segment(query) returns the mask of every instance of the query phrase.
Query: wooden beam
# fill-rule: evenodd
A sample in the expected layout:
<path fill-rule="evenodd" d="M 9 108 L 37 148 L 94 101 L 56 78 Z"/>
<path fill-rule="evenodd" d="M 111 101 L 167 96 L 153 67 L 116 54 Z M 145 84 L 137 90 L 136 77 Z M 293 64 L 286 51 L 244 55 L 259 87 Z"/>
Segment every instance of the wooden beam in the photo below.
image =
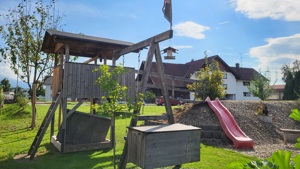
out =
<path fill-rule="evenodd" d="M 133 45 L 117 51 L 115 52 L 115 56 L 119 57 L 120 56 L 127 54 L 134 51 L 140 50 L 150 45 L 152 40 L 153 39 L 154 39 L 154 43 L 158 43 L 165 40 L 169 39 L 173 37 L 173 30 L 169 30 L 167 31 L 152 37 L 140 42 Z"/>
<path fill-rule="evenodd" d="M 168 123 L 170 124 L 174 124 L 174 120 L 173 113 L 172 109 L 168 92 L 165 79 L 164 76 L 165 75 L 164 70 L 163 63 L 162 61 L 160 49 L 158 43 L 156 43 L 155 46 L 155 55 L 157 67 L 157 70 L 159 74 L 161 79 L 162 93 L 164 97 L 165 103 L 165 108 L 167 113 L 168 119 Z"/>
<path fill-rule="evenodd" d="M 62 43 L 56 43 L 54 51 L 55 54 L 59 52 L 59 50 L 65 45 Z"/>
<path fill-rule="evenodd" d="M 84 99 L 80 99 L 80 101 L 67 113 L 66 118 L 67 118 L 74 113 L 77 108 L 83 103 Z"/>
<path fill-rule="evenodd" d="M 165 79 L 175 80 L 182 81 L 190 82 L 191 83 L 197 82 L 199 83 L 204 81 L 194 79 L 190 79 L 178 76 L 168 75 L 166 74 L 164 75 Z M 150 72 L 149 75 L 152 76 L 156 77 L 160 77 L 160 75 L 156 72 Z M 135 70 L 135 73 L 143 74 L 145 72 L 142 70 Z"/>
<path fill-rule="evenodd" d="M 168 119 L 166 115 L 158 116 L 153 115 L 151 116 L 137 116 L 138 121 L 149 120 L 167 120 Z"/>
<path fill-rule="evenodd" d="M 174 91 L 189 92 L 198 92 L 196 93 L 201 92 L 203 91 L 196 90 L 192 90 L 181 88 L 175 88 L 174 86 Z M 159 85 L 147 84 L 147 88 L 161 89 L 162 88 L 161 85 Z M 172 90 L 172 88 L 168 87 L 167 88 L 168 90 Z"/>
<path fill-rule="evenodd" d="M 89 63 L 98 59 L 100 55 L 96 55 L 96 56 L 81 63 Z"/>

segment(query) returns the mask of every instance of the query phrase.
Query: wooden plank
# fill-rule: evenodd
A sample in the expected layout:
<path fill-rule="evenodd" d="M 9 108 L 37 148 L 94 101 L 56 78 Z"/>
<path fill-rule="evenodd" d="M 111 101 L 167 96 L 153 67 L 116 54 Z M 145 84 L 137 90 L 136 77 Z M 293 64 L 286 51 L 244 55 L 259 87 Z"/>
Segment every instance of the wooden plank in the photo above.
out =
<path fill-rule="evenodd" d="M 60 48 L 61 50 L 64 45 L 63 43 L 56 43 L 55 47 L 54 52 L 55 53 L 59 52 Z"/>
<path fill-rule="evenodd" d="M 57 140 L 56 136 L 52 136 L 51 138 L 51 142 L 58 150 L 59 151 L 61 152 L 61 143 L 59 141 L 55 141 Z"/>
<path fill-rule="evenodd" d="M 200 92 L 203 90 L 199 91 L 201 90 L 192 90 L 181 88 L 174 88 L 174 91 L 189 92 Z M 158 85 L 148 84 L 147 83 L 147 87 L 150 88 L 161 89 L 162 88 L 161 85 L 157 84 Z M 168 90 L 171 90 L 173 88 L 167 87 Z"/>
<path fill-rule="evenodd" d="M 84 99 L 80 99 L 80 100 L 68 113 L 66 117 L 67 118 L 74 113 L 79 106 L 83 103 Z"/>
<path fill-rule="evenodd" d="M 107 140 L 103 142 L 93 143 L 85 144 L 69 145 L 68 144 L 65 146 L 65 150 L 64 153 L 74 152 L 83 151 L 91 150 L 104 149 L 110 149 L 112 148 L 112 144 L 110 140 L 106 139 Z"/>
<path fill-rule="evenodd" d="M 96 56 L 83 62 L 84 63 L 89 63 L 93 61 L 96 61 L 98 59 L 100 55 L 96 55 Z"/>
<path fill-rule="evenodd" d="M 169 124 L 173 124 L 174 122 L 173 112 L 172 109 L 168 92 L 166 84 L 164 77 L 165 74 L 164 71 L 162 60 L 160 52 L 160 49 L 158 44 L 156 44 L 155 47 L 155 55 L 157 66 L 157 70 L 160 75 L 161 80 L 162 92 L 163 95 L 165 100 L 165 108 L 168 116 L 168 120 Z"/>
<path fill-rule="evenodd" d="M 137 116 L 138 121 L 147 120 L 167 120 L 168 119 L 167 116 L 163 115 L 164 116 L 159 116 L 151 115 L 153 116 L 150 115 L 148 116 Z"/>
<path fill-rule="evenodd" d="M 173 37 L 173 30 L 169 30 L 162 33 L 147 39 L 133 45 L 128 47 L 115 52 L 116 57 L 117 56 L 121 56 L 129 53 L 135 51 L 140 50 L 150 45 L 154 39 L 154 42 L 152 43 L 158 43 L 165 40 L 169 39 Z"/>
<path fill-rule="evenodd" d="M 194 79 L 190 79 L 178 76 L 168 75 L 166 74 L 163 76 L 167 79 L 179 81 L 184 81 L 194 83 L 194 82 L 196 83 L 198 82 L 199 83 L 204 81 Z M 154 72 L 150 72 L 150 75 L 156 77 L 160 77 L 160 75 L 158 73 Z M 135 73 L 143 74 L 145 72 L 142 70 L 135 70 Z"/>

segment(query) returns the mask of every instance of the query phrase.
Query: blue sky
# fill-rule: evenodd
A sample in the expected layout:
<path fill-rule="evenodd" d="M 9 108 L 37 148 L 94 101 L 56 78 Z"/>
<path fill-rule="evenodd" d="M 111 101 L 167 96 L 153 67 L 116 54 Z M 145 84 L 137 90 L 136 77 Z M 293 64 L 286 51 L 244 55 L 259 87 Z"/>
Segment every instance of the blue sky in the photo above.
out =
<path fill-rule="evenodd" d="M 300 57 L 300 0 L 294 0 L 196 0 L 173 0 L 173 23 L 174 37 L 170 40 L 160 43 L 160 49 L 171 46 L 179 50 L 175 60 L 164 60 L 164 62 L 177 63 L 185 63 L 195 59 L 200 59 L 204 57 L 204 51 L 207 51 L 209 56 L 218 55 L 230 66 L 235 66 L 236 63 L 240 63 L 241 67 L 250 67 L 262 72 L 270 70 L 272 83 L 277 79 L 276 84 L 282 84 L 280 67 L 284 64 L 290 64 Z M 65 16 L 62 21 L 61 28 L 65 31 L 69 32 L 132 42 L 136 43 L 163 32 L 169 29 L 169 23 L 164 17 L 162 12 L 163 0 L 91 0 L 87 1 L 79 0 L 59 0 L 56 4 L 56 12 Z M 22 0 L 0 0 L 0 11 L 3 15 L 8 9 L 14 8 Z M 138 68 L 138 54 L 129 54 L 125 56 L 125 66 Z M 0 74 L 11 77 L 15 77 L 7 65 L 0 63 L 1 69 Z M 146 59 L 147 50 L 144 50 L 141 54 L 141 61 Z M 0 18 L 0 24 L 4 23 L 3 18 Z M 121 57 L 118 62 L 124 62 Z"/>

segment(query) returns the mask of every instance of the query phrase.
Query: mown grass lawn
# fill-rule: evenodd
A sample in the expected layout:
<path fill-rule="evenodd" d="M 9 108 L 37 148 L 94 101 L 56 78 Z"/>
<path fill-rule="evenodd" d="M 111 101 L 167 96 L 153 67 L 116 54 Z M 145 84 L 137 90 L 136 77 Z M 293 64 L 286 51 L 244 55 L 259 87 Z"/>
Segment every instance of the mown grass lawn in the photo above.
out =
<path fill-rule="evenodd" d="M 49 104 L 41 104 L 37 106 L 38 119 L 37 117 L 37 128 L 33 130 L 28 129 L 31 121 L 30 107 L 28 107 L 23 111 L 19 111 L 19 108 L 15 105 L 4 105 L 3 113 L 0 117 L 0 169 L 85 169 L 108 168 L 113 168 L 113 150 L 103 150 L 82 152 L 63 154 L 59 153 L 50 142 L 49 128 L 37 152 L 38 157 L 30 161 L 27 159 L 22 158 L 18 160 L 13 159 L 15 156 L 21 154 L 26 154 L 29 149 L 31 144 L 46 113 L 49 107 Z M 182 165 L 182 168 L 197 168 L 202 169 L 216 168 L 220 169 L 225 168 L 242 168 L 243 164 L 256 159 L 255 157 L 249 157 L 233 151 L 201 144 L 201 161 Z M 116 120 L 116 148 L 117 162 L 118 162 L 123 150 L 124 142 L 124 137 L 126 134 L 127 127 L 130 122 L 130 118 L 128 114 L 122 113 Z M 160 114 L 165 112 L 164 107 L 160 106 L 153 106 L 147 105 L 142 112 L 146 115 Z M 85 112 L 89 112 L 89 103 L 85 103 L 77 110 Z M 133 164 L 128 163 L 126 168 L 140 168 Z M 69 103 L 67 107 L 72 108 L 75 103 Z M 55 129 L 57 133 L 57 124 L 55 124 Z M 56 120 L 58 117 L 56 114 Z"/>

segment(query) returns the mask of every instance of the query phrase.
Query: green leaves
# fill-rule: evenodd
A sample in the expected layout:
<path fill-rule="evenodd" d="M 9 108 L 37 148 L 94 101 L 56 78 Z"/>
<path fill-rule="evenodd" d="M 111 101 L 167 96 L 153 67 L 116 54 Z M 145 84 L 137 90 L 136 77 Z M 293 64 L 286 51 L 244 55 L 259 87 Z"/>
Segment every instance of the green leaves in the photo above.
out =
<path fill-rule="evenodd" d="M 274 152 L 270 158 L 271 159 L 266 160 L 262 160 L 254 161 L 251 162 L 246 164 L 244 167 L 244 169 L 300 169 L 300 156 L 299 154 L 292 158 L 292 162 L 291 159 L 291 155 L 293 154 L 289 151 L 285 151 L 279 150 L 275 152 Z"/>
<path fill-rule="evenodd" d="M 262 76 L 261 73 L 255 75 L 254 76 L 250 84 L 252 85 L 248 86 L 247 86 L 249 90 L 250 93 L 254 95 L 253 96 L 259 97 L 262 100 L 266 100 L 270 95 L 273 90 L 271 86 L 270 85 L 270 81 L 263 76 Z"/>
<path fill-rule="evenodd" d="M 262 161 L 256 160 L 258 161 L 254 161 L 247 163 L 244 167 L 244 169 L 277 169 L 278 167 L 273 163 L 269 161 L 261 160 Z"/>
<path fill-rule="evenodd" d="M 300 113 L 298 109 L 294 109 L 290 112 L 292 113 L 288 116 L 291 118 L 295 120 L 296 121 L 300 122 Z"/>
<path fill-rule="evenodd" d="M 215 99 L 217 97 L 222 98 L 225 94 L 225 90 L 223 86 L 224 81 L 223 79 L 224 75 L 222 71 L 221 71 L 219 67 L 219 63 L 215 60 L 212 60 L 211 63 L 208 63 L 208 59 L 206 56 L 206 65 L 205 67 L 200 69 L 196 74 L 196 78 L 201 81 L 201 82 L 188 85 L 187 86 L 188 89 L 197 91 L 200 92 L 195 95 L 196 98 L 205 99 L 208 95 L 211 99 Z M 202 92 L 206 91 L 205 92 L 205 93 Z"/>
<path fill-rule="evenodd" d="M 121 111 L 123 109 L 133 108 L 130 106 L 133 102 L 128 100 L 130 100 L 127 95 L 127 90 L 128 90 L 126 86 L 121 86 L 119 82 L 122 74 L 127 72 L 126 71 L 123 66 L 110 67 L 106 65 L 100 65 L 98 69 L 93 70 L 93 72 L 95 72 L 100 71 L 101 75 L 98 78 L 95 83 L 99 85 L 101 89 L 105 92 L 101 99 L 101 103 L 91 106 L 99 113 L 105 114 L 109 114 L 111 115 L 115 112 Z M 119 102 L 122 101 L 126 101 L 125 104 L 120 104 Z"/>
<path fill-rule="evenodd" d="M 290 158 L 292 153 L 289 151 L 285 151 L 280 150 L 276 151 L 276 152 L 272 154 L 271 161 L 280 169 L 292 169 L 294 168 L 292 164 L 290 162 Z"/>

